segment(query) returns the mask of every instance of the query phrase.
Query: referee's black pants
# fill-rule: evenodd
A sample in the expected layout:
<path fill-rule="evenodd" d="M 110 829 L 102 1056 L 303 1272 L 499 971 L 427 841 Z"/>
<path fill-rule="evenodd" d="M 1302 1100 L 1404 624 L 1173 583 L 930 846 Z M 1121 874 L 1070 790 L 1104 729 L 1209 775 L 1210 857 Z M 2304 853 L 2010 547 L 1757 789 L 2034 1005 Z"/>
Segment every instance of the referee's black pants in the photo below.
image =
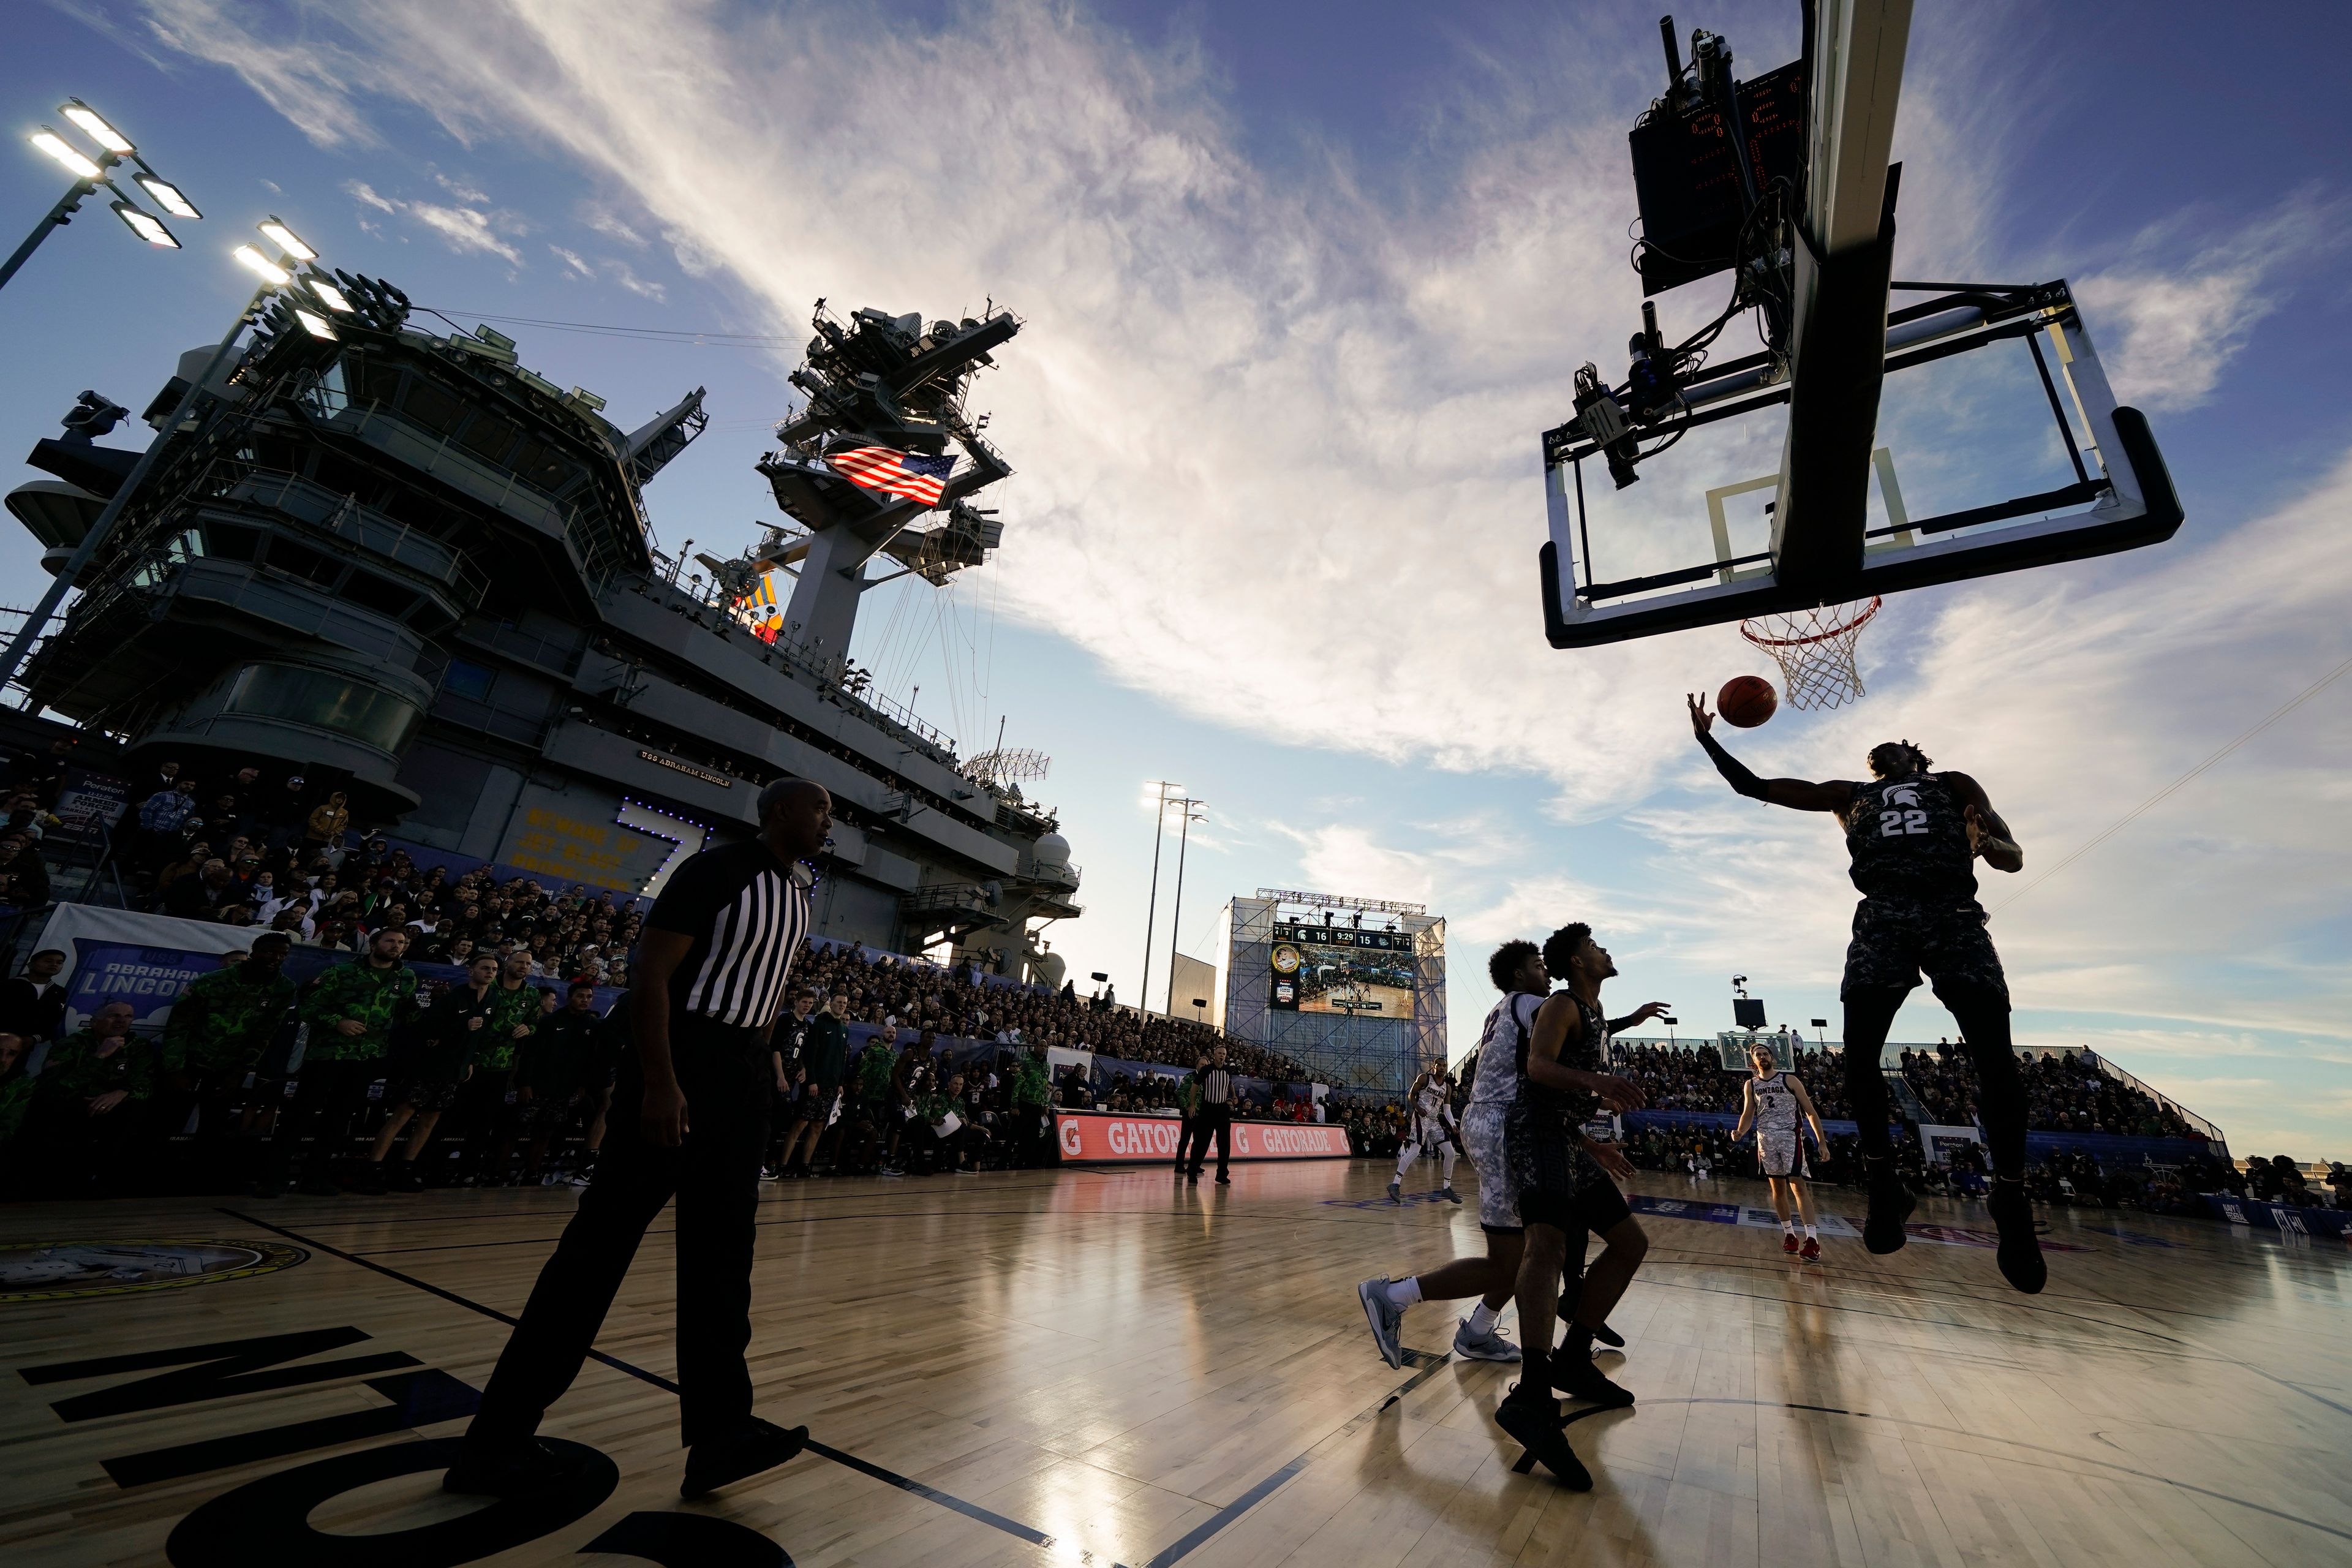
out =
<path fill-rule="evenodd" d="M 624 1056 L 594 1173 L 552 1258 L 546 1264 L 492 1376 L 467 1436 L 468 1445 L 495 1449 L 527 1440 L 581 1370 L 648 1224 L 676 1196 L 677 1328 L 683 1441 L 688 1445 L 729 1436 L 751 1416 L 754 1396 L 745 1360 L 760 1172 L 772 1088 L 772 1056 L 759 1031 L 713 1024 L 697 1017 L 673 1016 L 670 1026 L 673 1066 L 687 1103 L 688 1133 L 677 1149 L 647 1143 L 638 1123 L 645 1079 L 635 1049 Z"/>
<path fill-rule="evenodd" d="M 1210 1140 L 1214 1137 L 1217 1153 L 1217 1175 L 1222 1178 L 1226 1174 L 1231 1138 L 1232 1109 L 1230 1105 L 1204 1103 L 1196 1114 L 1193 1136 L 1194 1142 L 1190 1173 L 1198 1175 L 1207 1154 Z"/>

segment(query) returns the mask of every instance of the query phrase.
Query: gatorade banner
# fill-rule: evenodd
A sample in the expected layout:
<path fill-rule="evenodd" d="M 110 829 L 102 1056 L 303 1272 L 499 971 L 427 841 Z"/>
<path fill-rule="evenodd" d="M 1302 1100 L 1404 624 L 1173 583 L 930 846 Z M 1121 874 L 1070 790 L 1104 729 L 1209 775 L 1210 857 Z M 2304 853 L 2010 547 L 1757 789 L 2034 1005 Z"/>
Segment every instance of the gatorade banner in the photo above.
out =
<path fill-rule="evenodd" d="M 1055 1116 L 1058 1148 L 1065 1163 L 1173 1163 L 1181 1133 L 1181 1121 L 1176 1117 L 1129 1116 L 1096 1112 L 1055 1111 Z M 1349 1150 L 1345 1128 L 1333 1125 L 1234 1121 L 1231 1129 L 1231 1158 L 1235 1162 L 1349 1157 Z"/>

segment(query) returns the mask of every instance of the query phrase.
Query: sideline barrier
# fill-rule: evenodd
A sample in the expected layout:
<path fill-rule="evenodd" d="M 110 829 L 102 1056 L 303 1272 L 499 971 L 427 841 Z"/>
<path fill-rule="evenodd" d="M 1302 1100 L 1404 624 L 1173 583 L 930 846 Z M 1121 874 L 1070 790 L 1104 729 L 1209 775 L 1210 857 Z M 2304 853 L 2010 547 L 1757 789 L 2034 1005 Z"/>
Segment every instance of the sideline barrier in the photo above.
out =
<path fill-rule="evenodd" d="M 1056 1143 L 1065 1163 L 1173 1163 L 1181 1133 L 1181 1121 L 1175 1116 L 1122 1115 L 1097 1112 L 1055 1111 Z M 1297 1159 L 1345 1158 L 1350 1153 L 1346 1128 L 1335 1124 L 1238 1121 L 1232 1123 L 1231 1158 L 1234 1163 Z"/>
<path fill-rule="evenodd" d="M 2200 1200 L 2211 1216 L 2234 1225 L 2273 1225 L 2283 1233 L 2352 1240 L 2352 1212 L 2277 1205 L 2237 1197 L 2228 1194 L 2200 1194 Z"/>

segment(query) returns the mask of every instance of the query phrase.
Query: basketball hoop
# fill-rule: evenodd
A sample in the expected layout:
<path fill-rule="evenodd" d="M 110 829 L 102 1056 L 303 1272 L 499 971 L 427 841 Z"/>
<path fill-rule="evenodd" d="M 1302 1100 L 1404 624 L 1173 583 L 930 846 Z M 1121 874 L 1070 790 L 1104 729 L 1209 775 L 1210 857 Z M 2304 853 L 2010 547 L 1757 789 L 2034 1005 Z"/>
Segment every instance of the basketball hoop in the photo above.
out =
<path fill-rule="evenodd" d="M 1855 666 L 1854 649 L 1861 630 L 1876 614 L 1884 601 L 1875 595 L 1867 601 L 1743 619 L 1739 628 L 1743 638 L 1773 656 L 1783 675 L 1783 696 L 1790 705 L 1800 710 L 1833 709 L 1859 697 L 1864 689 Z"/>

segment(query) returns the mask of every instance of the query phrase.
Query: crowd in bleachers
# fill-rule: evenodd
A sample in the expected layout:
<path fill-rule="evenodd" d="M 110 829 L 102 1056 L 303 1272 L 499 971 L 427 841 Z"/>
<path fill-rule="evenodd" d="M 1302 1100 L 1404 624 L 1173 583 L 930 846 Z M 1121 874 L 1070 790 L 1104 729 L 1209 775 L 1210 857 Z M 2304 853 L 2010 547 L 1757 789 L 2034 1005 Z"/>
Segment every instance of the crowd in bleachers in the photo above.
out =
<path fill-rule="evenodd" d="M 65 1038 L 61 952 L 33 952 L 0 994 L 0 1163 L 9 1193 L 191 1189 L 414 1191 L 425 1184 L 582 1181 L 597 1148 L 621 1037 L 609 1014 L 647 905 L 623 894 L 423 863 L 355 817 L 349 795 L 282 767 L 247 766 L 201 779 L 166 760 L 134 783 L 128 809 L 111 827 L 109 869 L 131 908 L 250 931 L 177 1006 L 157 1039 L 140 1037 L 128 1005 L 104 1005 Z M 1141 1015 L 1104 996 L 997 981 L 971 963 L 948 968 L 855 945 L 811 942 L 794 970 L 798 1016 L 783 1028 L 772 1171 L 899 1172 L 1023 1163 L 1055 1158 L 1048 1113 L 1055 1105 L 1152 1113 L 1174 1107 L 1182 1078 L 1218 1043 L 1236 1074 L 1279 1080 L 1261 1116 L 1307 1121 L 1321 1115 L 1297 1061 L 1192 1022 Z M 41 837 L 54 828 L 67 750 L 60 744 L 11 764 L 0 837 L 0 905 L 36 910 L 52 896 Z M 1082 1068 L 1057 1084 L 1045 1067 L 1049 1047 L 1171 1067 L 1171 1075 L 1108 1070 L 1100 1089 Z M 828 1040 L 837 1059 L 803 1059 L 811 1019 Z M 306 984 L 285 973 L 295 946 L 333 952 L 299 964 Z M 353 987 L 367 993 L 365 1027 L 349 1022 Z M 887 1029 L 851 1052 L 849 1025 Z"/>
<path fill-rule="evenodd" d="M 2180 1138 L 2201 1136 L 2171 1107 L 2137 1089 L 2105 1075 L 2086 1050 L 2043 1054 L 2020 1061 L 2028 1099 L 2028 1127 L 2036 1131 Z M 1903 1051 L 1900 1070 L 1932 1116 L 1947 1124 L 1964 1125 L 1975 1120 L 1978 1088 L 1975 1068 L 1964 1046 L 1944 1041 L 1933 1051 Z"/>
<path fill-rule="evenodd" d="M 1717 1048 L 1627 1042 L 1616 1047 L 1617 1071 L 1642 1085 L 1650 1109 L 1738 1114 L 1746 1069 L 1735 1072 L 1725 1069 Z M 1848 1119 L 1840 1057 L 1832 1053 L 1799 1047 L 1793 1054 L 1792 1069 L 1824 1120 Z"/>

